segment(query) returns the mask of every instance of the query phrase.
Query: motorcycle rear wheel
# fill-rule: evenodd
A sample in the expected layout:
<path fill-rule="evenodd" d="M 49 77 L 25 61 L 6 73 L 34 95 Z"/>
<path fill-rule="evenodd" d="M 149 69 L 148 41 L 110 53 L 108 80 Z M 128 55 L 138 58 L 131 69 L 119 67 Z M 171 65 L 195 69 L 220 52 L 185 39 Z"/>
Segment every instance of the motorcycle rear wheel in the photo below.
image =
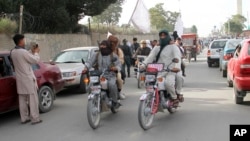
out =
<path fill-rule="evenodd" d="M 169 99 L 167 103 L 168 105 L 168 109 L 167 107 L 168 112 L 172 114 L 176 112 L 177 111 L 177 107 L 173 107 L 175 106 L 169 104 L 170 100 Z"/>
<path fill-rule="evenodd" d="M 153 99 L 149 99 L 149 95 L 145 100 L 141 100 L 139 105 L 138 114 L 138 120 L 141 127 L 142 128 L 145 130 L 147 130 L 152 127 L 152 124 L 154 119 L 154 115 L 151 111 L 151 100 Z"/>
<path fill-rule="evenodd" d="M 89 125 L 94 129 L 95 129 L 99 126 L 100 122 L 100 116 L 101 118 L 100 114 L 101 114 L 99 110 L 98 112 L 99 107 L 98 109 L 98 98 L 97 96 L 92 99 L 90 99 L 88 100 L 87 111 L 87 116 Z"/>

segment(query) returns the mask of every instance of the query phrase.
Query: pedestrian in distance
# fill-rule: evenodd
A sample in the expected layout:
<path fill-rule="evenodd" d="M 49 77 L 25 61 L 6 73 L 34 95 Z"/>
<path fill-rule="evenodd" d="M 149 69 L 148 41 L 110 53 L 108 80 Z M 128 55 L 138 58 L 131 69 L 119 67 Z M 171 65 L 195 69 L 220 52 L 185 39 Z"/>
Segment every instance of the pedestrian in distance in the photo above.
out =
<path fill-rule="evenodd" d="M 124 63 L 122 68 L 125 73 L 125 65 L 127 68 L 127 76 L 130 77 L 130 69 L 131 63 L 132 53 L 131 49 L 127 44 L 127 40 L 125 39 L 123 39 L 123 45 L 121 47 L 122 51 L 123 49 L 124 59 L 125 63 Z"/>

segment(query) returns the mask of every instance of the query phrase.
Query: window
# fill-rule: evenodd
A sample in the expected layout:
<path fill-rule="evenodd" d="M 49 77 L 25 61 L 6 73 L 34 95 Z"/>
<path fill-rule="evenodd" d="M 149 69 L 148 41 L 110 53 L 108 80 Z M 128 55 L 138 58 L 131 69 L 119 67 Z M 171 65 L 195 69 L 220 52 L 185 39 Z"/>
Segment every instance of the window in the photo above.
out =
<path fill-rule="evenodd" d="M 40 69 L 40 66 L 37 64 L 33 64 L 32 67 L 33 71 Z"/>
<path fill-rule="evenodd" d="M 0 79 L 2 77 L 9 76 L 12 74 L 9 72 L 11 72 L 9 67 L 7 65 L 4 57 L 2 57 L 4 56 L 0 57 Z"/>
<path fill-rule="evenodd" d="M 232 40 L 234 41 L 229 41 L 228 44 L 227 48 L 228 46 L 228 48 L 235 49 L 238 44 L 240 44 L 241 40 Z"/>
<path fill-rule="evenodd" d="M 214 41 L 211 46 L 212 49 L 220 48 L 224 48 L 226 44 L 227 41 L 226 40 L 224 41 Z"/>
<path fill-rule="evenodd" d="M 54 62 L 59 63 L 81 63 L 82 59 L 87 60 L 88 58 L 89 51 L 87 50 L 70 50 L 72 51 L 68 51 L 62 52 L 53 59 Z"/>

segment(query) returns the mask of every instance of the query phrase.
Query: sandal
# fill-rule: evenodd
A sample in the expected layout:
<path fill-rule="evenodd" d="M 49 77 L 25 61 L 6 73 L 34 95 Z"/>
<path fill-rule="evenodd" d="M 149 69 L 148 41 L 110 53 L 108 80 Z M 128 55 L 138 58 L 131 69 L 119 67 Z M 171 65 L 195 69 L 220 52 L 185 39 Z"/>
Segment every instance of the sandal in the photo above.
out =
<path fill-rule="evenodd" d="M 42 120 L 40 120 L 38 121 L 30 123 L 33 125 L 38 124 L 42 122 Z"/>
<path fill-rule="evenodd" d="M 180 102 L 184 102 L 184 99 L 183 94 L 177 94 L 177 98 Z"/>

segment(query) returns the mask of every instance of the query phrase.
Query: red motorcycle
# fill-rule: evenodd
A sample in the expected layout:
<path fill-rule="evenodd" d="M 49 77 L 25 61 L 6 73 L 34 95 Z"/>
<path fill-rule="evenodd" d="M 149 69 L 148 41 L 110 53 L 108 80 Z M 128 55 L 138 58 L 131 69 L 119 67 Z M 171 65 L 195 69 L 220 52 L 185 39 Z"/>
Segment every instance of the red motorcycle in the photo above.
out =
<path fill-rule="evenodd" d="M 145 76 L 146 93 L 141 96 L 140 98 L 140 102 L 138 112 L 138 118 L 140 126 L 145 130 L 151 128 L 154 118 L 155 114 L 158 112 L 164 112 L 164 109 L 167 109 L 169 113 L 174 113 L 177 109 L 179 106 L 179 101 L 175 102 L 172 101 L 170 94 L 166 91 L 165 86 L 165 79 L 164 75 L 168 75 L 166 74 L 171 71 L 169 69 L 165 70 L 164 69 L 164 64 L 148 64 L 146 69 Z M 172 64 L 173 63 L 169 64 L 167 68 Z M 179 100 L 182 102 L 184 99 Z"/>

